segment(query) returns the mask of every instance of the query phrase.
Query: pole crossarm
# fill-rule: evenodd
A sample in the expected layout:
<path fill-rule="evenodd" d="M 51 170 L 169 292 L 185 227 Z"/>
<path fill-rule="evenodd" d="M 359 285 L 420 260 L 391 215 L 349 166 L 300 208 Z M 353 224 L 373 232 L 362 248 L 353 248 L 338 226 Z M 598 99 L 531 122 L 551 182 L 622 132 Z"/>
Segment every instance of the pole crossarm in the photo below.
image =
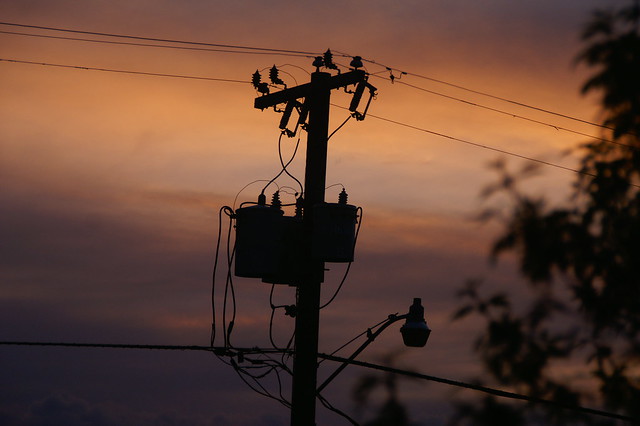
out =
<path fill-rule="evenodd" d="M 254 100 L 254 107 L 257 109 L 264 109 L 293 100 L 308 97 L 313 88 L 313 83 L 307 83 L 301 85 L 258 97 Z M 355 84 L 365 81 L 366 77 L 366 73 L 362 70 L 353 70 L 346 73 L 336 75 L 331 77 L 327 80 L 326 85 L 323 89 L 330 90 Z"/>

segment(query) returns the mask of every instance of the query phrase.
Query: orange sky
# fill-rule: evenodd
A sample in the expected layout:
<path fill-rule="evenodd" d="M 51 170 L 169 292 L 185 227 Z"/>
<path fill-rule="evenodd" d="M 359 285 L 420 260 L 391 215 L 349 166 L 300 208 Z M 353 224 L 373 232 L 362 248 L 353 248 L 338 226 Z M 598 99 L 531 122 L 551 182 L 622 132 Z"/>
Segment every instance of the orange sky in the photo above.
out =
<path fill-rule="evenodd" d="M 217 228 L 217 209 L 231 203 L 245 184 L 278 174 L 278 113 L 253 109 L 254 89 L 248 84 L 133 75 L 5 62 L 0 62 L 0 166 L 6 258 L 0 285 L 0 302 L 10 308 L 4 325 L 28 311 L 29 323 L 19 327 L 9 324 L 0 339 L 31 340 L 72 339 L 188 344 L 208 344 L 210 267 Z M 529 2 L 488 1 L 408 2 L 285 2 L 125 1 L 1 0 L 0 13 L 4 22 L 172 39 L 319 52 L 347 52 L 401 70 L 590 121 L 597 120 L 596 100 L 581 97 L 578 90 L 588 71 L 571 64 L 580 47 L 578 33 L 593 7 L 611 4 L 603 1 Z M 479 226 L 471 220 L 483 206 L 478 193 L 496 177 L 487 165 L 501 156 L 516 170 L 526 161 L 369 117 L 362 122 L 349 121 L 330 141 L 327 184 L 345 184 L 352 203 L 363 207 L 365 217 L 352 274 L 342 294 L 323 317 L 322 345 L 333 348 L 392 312 L 404 311 L 414 297 L 422 297 L 434 333 L 425 352 L 407 354 L 407 363 L 421 365 L 426 373 L 464 379 L 477 370 L 470 352 L 474 327 L 448 321 L 457 304 L 453 294 L 468 277 L 484 275 L 497 287 L 519 285 L 509 261 L 499 270 L 488 269 L 484 258 L 496 228 Z M 586 139 L 581 136 L 507 115 L 514 114 L 588 134 L 598 133 L 590 126 L 406 74 L 400 81 L 465 101 L 448 99 L 389 81 L 384 65 L 366 64 L 378 93 L 369 113 L 471 142 L 568 167 L 576 167 L 575 156 L 562 154 Z M 0 33 L 0 59 L 29 61 L 248 81 L 253 71 L 278 65 L 288 86 L 307 82 L 312 69 L 309 58 L 188 51 L 57 40 Z M 238 296 L 245 332 L 238 339 L 248 346 L 259 343 L 268 317 L 268 287 L 250 280 L 240 280 Z M 523 189 L 562 201 L 575 174 L 541 165 L 541 176 L 523 184 Z M 286 424 L 287 411 L 252 394 L 265 424 Z M 229 424 L 259 424 L 229 402 Z M 396 333 L 389 331 L 370 352 L 382 353 L 398 345 Z M 436 408 L 444 393 L 430 385 L 422 405 Z M 0 25 L 0 30 L 61 36 L 70 34 Z M 241 193 L 237 202 L 254 201 L 263 184 L 254 184 Z M 304 140 L 290 172 L 303 179 Z M 344 109 L 332 108 L 331 131 L 347 117 Z M 105 401 L 122 401 L 87 393 L 87 403 L 102 407 Z M 416 408 L 416 418 L 434 425 L 441 421 Z M 18 406 L 44 398 L 44 391 L 13 402 Z M 335 92 L 332 102 L 347 107 L 350 97 Z M 341 265 L 328 276 L 327 288 L 334 289 Z M 79 396 L 81 380 L 60 392 Z M 232 391 L 248 395 L 237 377 L 232 378 Z M 214 376 L 230 374 L 222 363 L 209 373 Z M 284 153 L 291 153 L 295 139 L 284 139 Z M 284 340 L 291 324 L 279 317 Z M 291 289 L 278 288 L 282 299 L 292 299 Z M 338 186 L 326 191 L 330 202 L 337 197 Z M 334 390 L 336 400 L 348 399 L 344 390 Z M 56 389 L 44 379 L 32 386 Z M 282 178 L 278 184 L 295 187 L 295 181 Z M 354 372 L 341 382 L 348 391 Z M 506 111 L 503 115 L 468 103 Z M 205 404 L 188 408 L 206 414 Z M 32 383 L 17 372 L 15 382 Z M 178 404 L 172 408 L 182 416 L 184 408 Z M 339 64 L 350 60 L 336 55 Z"/>

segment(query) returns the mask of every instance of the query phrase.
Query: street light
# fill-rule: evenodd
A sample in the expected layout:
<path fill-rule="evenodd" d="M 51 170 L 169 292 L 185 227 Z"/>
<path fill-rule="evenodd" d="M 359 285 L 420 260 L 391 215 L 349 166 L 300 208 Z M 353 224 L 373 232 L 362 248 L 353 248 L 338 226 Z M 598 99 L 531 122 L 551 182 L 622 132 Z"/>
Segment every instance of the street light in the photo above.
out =
<path fill-rule="evenodd" d="M 318 387 L 316 392 L 319 394 L 333 379 L 371 343 L 390 325 L 402 319 L 406 319 L 405 323 L 400 330 L 405 345 L 411 347 L 423 347 L 425 346 L 431 331 L 427 325 L 424 316 L 424 308 L 421 303 L 421 298 L 414 298 L 408 313 L 401 315 L 393 314 L 389 315 L 387 320 L 379 326 L 379 328 L 374 332 L 367 330 L 367 340 L 342 364 Z"/>
<path fill-rule="evenodd" d="M 400 329 L 403 339 L 405 345 L 409 347 L 425 347 L 431 331 L 427 325 L 424 316 L 424 308 L 421 304 L 421 298 L 414 298 L 413 304 L 410 307 L 407 315 L 405 324 Z"/>

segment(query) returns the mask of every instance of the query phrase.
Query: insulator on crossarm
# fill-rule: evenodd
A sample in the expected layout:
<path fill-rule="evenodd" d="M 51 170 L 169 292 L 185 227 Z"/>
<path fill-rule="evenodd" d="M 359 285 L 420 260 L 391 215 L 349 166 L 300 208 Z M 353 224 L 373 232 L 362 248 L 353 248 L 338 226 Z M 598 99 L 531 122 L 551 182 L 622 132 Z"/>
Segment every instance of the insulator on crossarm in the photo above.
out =
<path fill-rule="evenodd" d="M 279 191 L 275 191 L 272 197 L 271 206 L 271 207 L 277 209 L 281 209 L 282 204 L 281 201 L 279 194 Z"/>
<path fill-rule="evenodd" d="M 323 55 L 324 65 L 326 68 L 335 70 L 339 70 L 337 66 L 333 61 L 333 55 L 329 48 Z"/>
<path fill-rule="evenodd" d="M 273 85 L 285 85 L 286 88 L 286 86 L 283 80 L 279 78 L 279 71 L 275 65 L 270 69 L 269 73 L 269 77 Z"/>
<path fill-rule="evenodd" d="M 261 76 L 258 70 L 256 70 L 254 74 L 252 76 L 252 85 L 254 86 L 257 90 L 261 82 Z"/>
<path fill-rule="evenodd" d="M 343 188 L 339 195 L 338 199 L 338 203 L 341 204 L 346 205 L 348 200 L 348 195 L 345 190 L 344 188 Z"/>
<path fill-rule="evenodd" d="M 324 66 L 324 61 L 322 56 L 316 56 L 312 64 L 312 66 L 316 67 L 316 71 L 319 71 L 319 67 L 320 68 Z"/>
<path fill-rule="evenodd" d="M 362 68 L 364 66 L 362 60 L 361 56 L 354 56 L 351 62 L 350 61 L 350 66 L 354 69 Z"/>

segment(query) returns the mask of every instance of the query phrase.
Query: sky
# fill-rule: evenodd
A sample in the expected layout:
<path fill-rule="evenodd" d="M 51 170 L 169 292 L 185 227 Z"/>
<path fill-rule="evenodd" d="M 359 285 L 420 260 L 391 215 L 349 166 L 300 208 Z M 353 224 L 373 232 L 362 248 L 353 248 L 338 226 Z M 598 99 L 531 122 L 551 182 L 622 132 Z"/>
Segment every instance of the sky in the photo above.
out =
<path fill-rule="evenodd" d="M 621 1 L 414 1 L 240 2 L 145 0 L 0 0 L 0 241 L 0 341 L 26 341 L 170 345 L 209 345 L 211 321 L 211 282 L 220 208 L 256 200 L 264 184 L 280 172 L 278 144 L 280 113 L 252 108 L 258 94 L 248 82 L 257 69 L 265 79 L 274 64 L 289 87 L 309 81 L 312 58 L 255 51 L 251 54 L 163 48 L 56 39 L 49 36 L 132 42 L 137 41 L 5 25 L 9 23 L 154 38 L 318 53 L 331 49 L 344 71 L 355 54 L 364 57 L 370 83 L 378 89 L 365 121 L 349 120 L 329 141 L 326 201 L 336 201 L 342 185 L 349 194 L 349 202 L 364 209 L 352 271 L 335 301 L 321 312 L 320 351 L 331 352 L 392 313 L 405 313 L 414 297 L 421 297 L 432 334 L 426 348 L 403 350 L 397 325 L 387 330 L 358 359 L 375 363 L 396 352 L 396 365 L 455 380 L 470 380 L 482 371 L 471 349 L 481 324 L 450 319 L 460 303 L 455 294 L 469 278 L 482 277 L 489 288 L 519 293 L 524 285 L 509 257 L 490 267 L 487 253 L 501 226 L 474 220 L 485 207 L 509 208 L 505 198 L 485 200 L 479 194 L 498 177 L 489 165 L 503 159 L 512 171 L 538 163 L 538 175 L 521 183 L 523 191 L 561 203 L 570 191 L 583 134 L 597 135 L 597 128 L 561 115 L 597 122 L 597 98 L 580 96 L 580 86 L 590 71 L 573 63 L 581 47 L 579 33 L 592 11 Z M 289 409 L 249 389 L 229 366 L 207 352 L 1 346 L 0 351 L 0 424 L 286 425 Z M 254 279 L 235 279 L 237 317 L 233 338 L 238 347 L 269 347 L 270 286 Z M 400 381 L 400 395 L 416 425 L 444 425 L 454 402 L 475 396 L 440 384 Z M 371 372 L 350 366 L 323 393 L 333 405 L 363 420 L 374 408 L 358 414 L 349 393 L 359 378 Z M 350 94 L 333 92 L 330 132 L 345 122 Z M 285 345 L 293 329 L 292 320 L 277 309 L 273 324 L 276 343 Z M 346 265 L 330 264 L 321 297 L 326 301 L 336 289 Z M 302 133 L 300 148 L 288 170 L 302 181 L 306 135 Z M 293 304 L 294 288 L 277 286 L 272 297 L 275 304 Z M 348 423 L 318 404 L 318 425 Z M 285 176 L 278 179 L 284 201 L 291 204 L 296 181 Z M 297 138 L 282 139 L 283 157 L 292 156 Z M 219 316 L 224 296 L 219 278 L 215 297 Z M 337 366 L 322 362 L 319 377 L 325 377 Z M 180 76 L 174 77 L 121 73 L 117 70 Z M 290 380 L 284 379 L 283 394 L 289 399 Z M 277 383 L 267 378 L 266 385 L 277 391 Z M 568 370 L 566 380 L 580 380 Z M 353 345 L 337 354 L 348 356 Z"/>

